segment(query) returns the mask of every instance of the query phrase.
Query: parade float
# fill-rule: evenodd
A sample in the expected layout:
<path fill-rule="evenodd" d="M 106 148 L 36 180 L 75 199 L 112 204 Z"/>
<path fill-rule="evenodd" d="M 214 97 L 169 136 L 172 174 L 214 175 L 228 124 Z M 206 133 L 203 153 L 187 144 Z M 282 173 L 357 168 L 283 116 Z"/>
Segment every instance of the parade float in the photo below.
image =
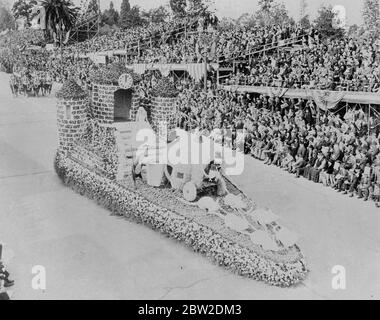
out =
<path fill-rule="evenodd" d="M 166 148 L 177 147 L 175 112 L 176 89 L 169 82 L 161 81 L 152 92 L 149 105 L 142 106 L 138 90 L 139 76 L 119 65 L 108 65 L 92 73 L 93 89 L 90 97 L 73 81 L 66 82 L 57 94 L 58 149 L 55 161 L 55 170 L 63 183 L 79 193 L 93 199 L 116 215 L 147 225 L 209 257 L 218 264 L 244 276 L 276 286 L 289 287 L 304 280 L 308 271 L 304 258 L 296 242 L 295 235 L 279 224 L 279 217 L 269 210 L 260 208 L 224 174 L 223 163 L 211 158 L 200 164 L 177 164 L 159 161 L 157 155 L 161 153 L 161 142 L 171 140 Z M 157 144 L 138 141 L 136 137 L 141 129 L 154 131 Z M 166 131 L 159 131 L 164 122 Z"/>

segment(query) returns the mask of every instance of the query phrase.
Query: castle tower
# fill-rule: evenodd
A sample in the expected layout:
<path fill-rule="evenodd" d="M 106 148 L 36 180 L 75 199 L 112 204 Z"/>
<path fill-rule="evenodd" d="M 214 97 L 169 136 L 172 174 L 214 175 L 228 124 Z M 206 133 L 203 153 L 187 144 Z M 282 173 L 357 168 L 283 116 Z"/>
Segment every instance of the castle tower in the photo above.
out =
<path fill-rule="evenodd" d="M 167 131 L 167 136 L 163 138 L 170 138 L 177 125 L 177 116 L 176 103 L 178 94 L 178 90 L 175 88 L 174 84 L 170 82 L 167 78 L 162 78 L 157 84 L 153 91 L 153 95 L 151 103 L 151 121 L 153 129 L 159 134 L 161 129 L 165 127 Z"/>
<path fill-rule="evenodd" d="M 151 108 L 151 117 L 152 127 L 156 132 L 158 134 L 164 132 L 163 127 L 166 127 L 168 137 L 171 135 L 172 131 L 176 128 L 177 124 L 176 111 L 176 97 L 152 97 Z"/>
<path fill-rule="evenodd" d="M 129 89 L 122 89 L 119 85 L 94 82 L 93 86 L 91 111 L 94 119 L 101 125 L 111 125 L 115 122 L 131 121 L 135 121 L 136 114 L 140 104 L 140 98 L 137 92 L 131 88 Z M 131 99 L 130 104 L 124 101 Z M 121 108 L 117 105 L 119 105 L 118 101 L 120 101 Z M 127 109 L 127 105 L 129 105 Z"/>
<path fill-rule="evenodd" d="M 140 104 L 140 97 L 134 86 L 140 80 L 139 76 L 128 70 L 123 63 L 114 63 L 106 66 L 102 66 L 90 75 L 93 84 L 91 108 L 91 117 L 101 125 L 112 125 L 116 123 L 135 121 L 136 114 Z"/>
<path fill-rule="evenodd" d="M 86 120 L 88 103 L 88 99 L 87 95 L 79 85 L 74 80 L 70 80 L 65 82 L 61 89 L 56 93 L 57 101 L 57 117 L 58 139 L 58 152 L 65 153 L 69 152 L 72 148 L 73 145 L 84 132 L 86 124 Z"/>

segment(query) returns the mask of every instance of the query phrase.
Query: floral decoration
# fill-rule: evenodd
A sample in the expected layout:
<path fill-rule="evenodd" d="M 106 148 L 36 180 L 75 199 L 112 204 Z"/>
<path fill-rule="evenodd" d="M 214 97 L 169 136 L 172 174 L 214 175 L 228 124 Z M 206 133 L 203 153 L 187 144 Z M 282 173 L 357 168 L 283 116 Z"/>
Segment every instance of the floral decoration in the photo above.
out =
<path fill-rule="evenodd" d="M 101 84 L 114 85 L 118 85 L 118 81 L 121 75 L 126 74 L 131 74 L 134 84 L 138 83 L 141 79 L 141 76 L 126 68 L 125 64 L 120 62 L 116 62 L 106 65 L 107 66 L 102 65 L 98 67 L 90 72 L 90 80 L 95 83 Z"/>
<path fill-rule="evenodd" d="M 79 193 L 97 201 L 101 205 L 112 211 L 116 215 L 123 216 L 129 219 L 144 223 L 161 232 L 190 246 L 194 251 L 199 252 L 209 257 L 218 264 L 228 268 L 241 275 L 276 286 L 287 287 L 294 285 L 304 280 L 308 272 L 304 259 L 285 263 L 279 263 L 259 255 L 245 247 L 230 241 L 208 227 L 197 223 L 183 216 L 179 212 L 175 212 L 154 204 L 139 194 L 113 181 L 86 168 L 64 155 L 57 153 L 54 166 L 57 174 L 63 182 Z"/>
<path fill-rule="evenodd" d="M 72 79 L 68 79 L 63 85 L 60 90 L 56 93 L 56 97 L 60 99 L 71 99 L 69 100 L 83 99 L 87 97 L 87 93 Z"/>
<path fill-rule="evenodd" d="M 167 77 L 162 77 L 162 78 L 158 80 L 154 87 L 152 91 L 152 95 L 156 97 L 173 98 L 177 97 L 179 93 L 179 92 L 175 86 Z"/>

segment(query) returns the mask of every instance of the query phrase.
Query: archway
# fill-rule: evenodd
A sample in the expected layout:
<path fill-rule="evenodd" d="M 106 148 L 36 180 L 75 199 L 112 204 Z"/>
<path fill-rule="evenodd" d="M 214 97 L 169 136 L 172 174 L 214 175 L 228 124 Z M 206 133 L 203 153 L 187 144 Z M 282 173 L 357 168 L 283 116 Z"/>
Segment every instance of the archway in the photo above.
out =
<path fill-rule="evenodd" d="M 114 122 L 123 122 L 130 121 L 130 112 L 132 105 L 132 89 L 120 89 L 114 92 Z"/>

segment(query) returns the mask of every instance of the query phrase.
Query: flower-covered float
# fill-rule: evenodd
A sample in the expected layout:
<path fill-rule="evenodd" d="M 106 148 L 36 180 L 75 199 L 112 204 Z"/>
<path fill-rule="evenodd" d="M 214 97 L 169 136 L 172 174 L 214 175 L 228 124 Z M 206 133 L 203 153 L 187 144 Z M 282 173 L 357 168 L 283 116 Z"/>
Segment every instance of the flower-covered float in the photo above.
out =
<path fill-rule="evenodd" d="M 159 231 L 190 246 L 193 250 L 209 257 L 217 263 L 241 275 L 276 286 L 287 287 L 298 283 L 305 279 L 308 272 L 304 258 L 296 242 L 296 237 L 288 230 L 279 224 L 278 217 L 269 210 L 261 209 L 223 173 L 223 163 L 211 158 L 197 164 L 184 164 L 158 161 L 162 143 L 168 137 L 157 134 L 153 143 L 139 142 L 136 136 L 140 128 L 157 131 L 159 124 L 148 122 L 163 121 L 172 130 L 175 94 L 159 97 L 159 89 L 152 95 L 149 113 L 154 117 L 147 117 L 148 111 L 139 106 L 138 110 L 129 111 L 133 116 L 127 122 L 111 124 L 103 118 L 108 113 L 100 111 L 92 112 L 102 106 L 107 109 L 114 93 L 121 85 L 126 89 L 138 80 L 127 70 L 122 69 L 118 71 L 104 71 L 107 83 L 102 83 L 102 79 L 97 74 L 95 87 L 111 86 L 102 93 L 93 90 L 91 100 L 86 96 L 81 88 L 71 81 L 65 84 L 57 95 L 59 146 L 55 161 L 55 169 L 59 177 L 65 184 L 81 194 L 93 199 L 117 215 L 146 224 Z M 178 138 L 166 145 L 165 150 L 178 147 Z M 197 135 L 190 134 L 190 139 L 203 140 Z M 93 104 L 100 99 L 101 103 Z"/>

